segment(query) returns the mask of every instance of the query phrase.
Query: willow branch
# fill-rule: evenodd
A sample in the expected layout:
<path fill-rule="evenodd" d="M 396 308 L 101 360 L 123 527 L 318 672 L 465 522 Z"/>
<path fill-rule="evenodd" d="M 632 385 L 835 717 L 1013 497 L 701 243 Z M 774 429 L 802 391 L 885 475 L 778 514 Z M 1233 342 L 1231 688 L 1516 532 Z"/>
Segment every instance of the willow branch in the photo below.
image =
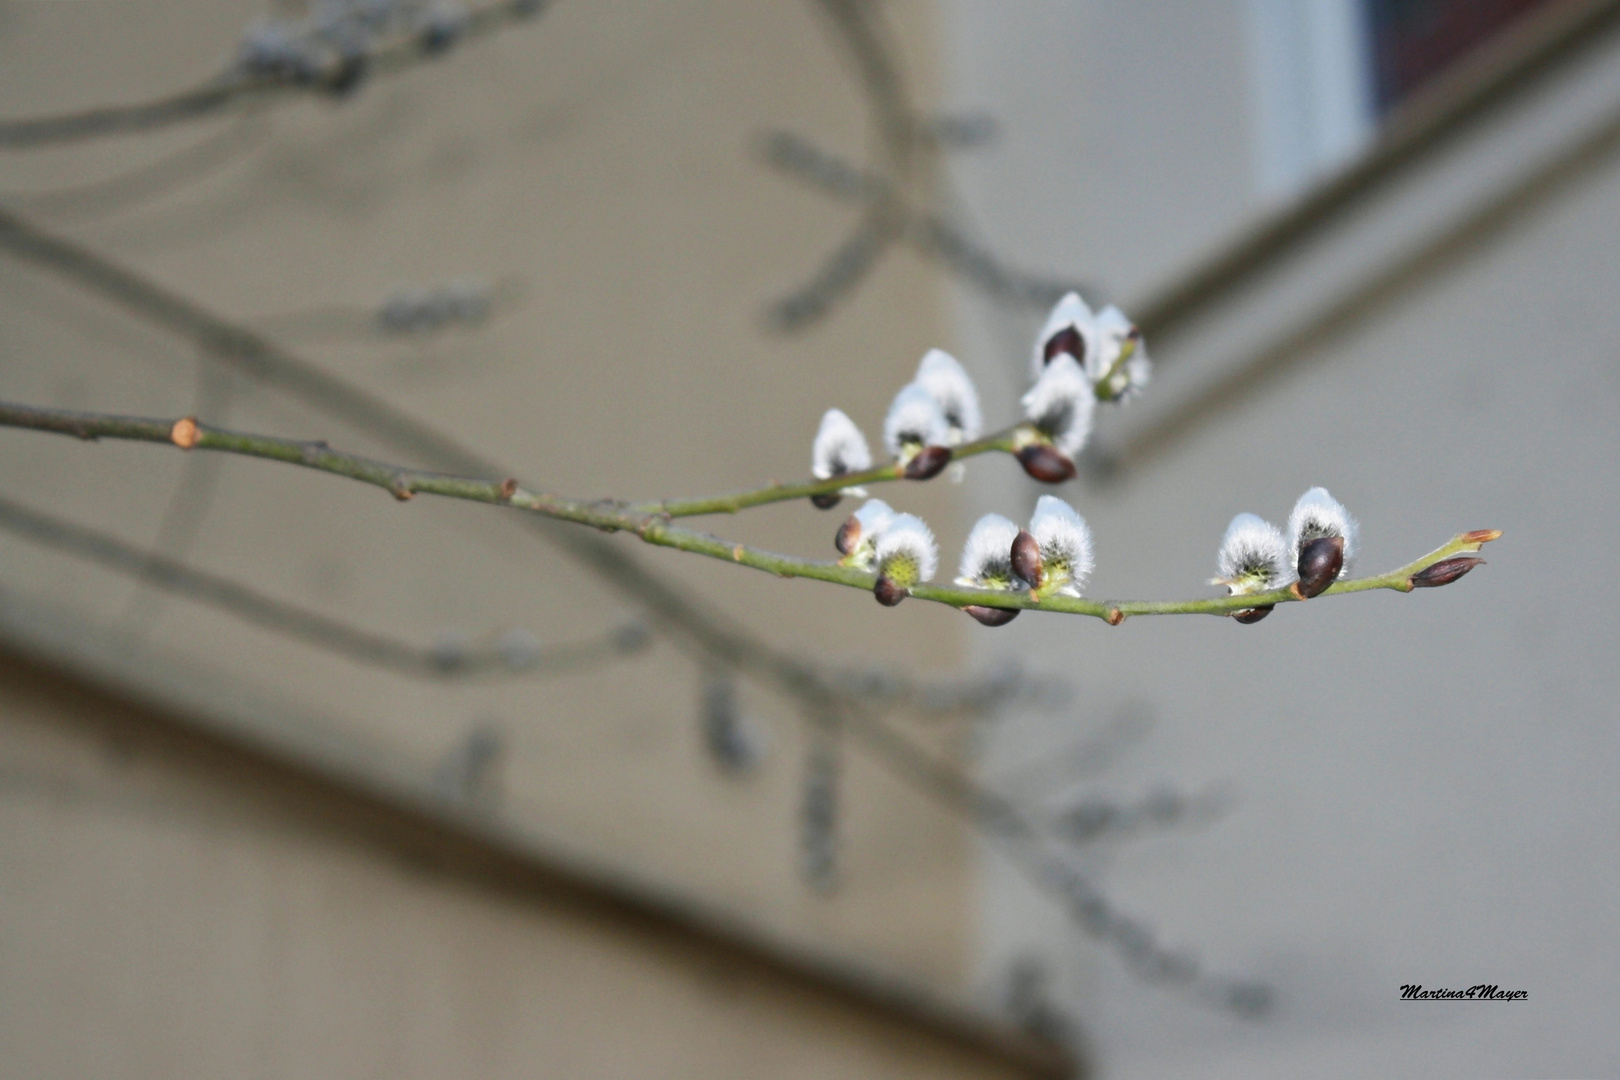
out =
<path fill-rule="evenodd" d="M 211 450 L 282 462 L 336 475 L 384 489 L 403 502 L 421 493 L 509 507 L 611 532 L 631 532 L 645 542 L 761 570 L 780 577 L 816 580 L 871 591 L 878 577 L 874 572 L 849 566 L 782 555 L 674 525 L 669 516 L 608 499 L 584 500 L 524 490 L 515 479 L 491 480 L 418 470 L 336 450 L 323 441 L 301 441 L 215 428 L 185 417 L 174 421 L 32 407 L 0 402 L 0 426 L 39 430 L 93 440 L 104 438 L 171 444 L 186 450 Z M 912 597 L 953 607 L 976 606 L 1088 615 L 1116 625 L 1133 615 L 1222 614 L 1305 599 L 1293 586 L 1247 595 L 1168 601 L 1108 601 L 1058 595 L 1036 598 L 1033 594 L 920 583 L 909 588 Z M 1381 589 L 1411 592 L 1415 575 L 1444 559 L 1475 550 L 1501 534 L 1495 530 L 1482 530 L 1463 534 L 1405 566 L 1384 575 L 1337 582 L 1320 595 L 1335 595 Z"/>
<path fill-rule="evenodd" d="M 631 624 L 598 637 L 524 651 L 504 646 L 424 647 L 353 625 L 271 597 L 232 580 L 204 572 L 157 553 L 148 552 L 106 534 L 47 515 L 0 496 L 0 529 L 185 597 L 219 609 L 248 622 L 361 663 L 420 677 L 456 678 L 499 673 L 534 675 L 586 670 L 638 651 L 646 644 L 646 635 Z"/>
<path fill-rule="evenodd" d="M 112 135 L 146 132 L 210 116 L 231 106 L 333 91 L 320 81 L 305 82 L 277 76 L 255 76 L 213 81 L 154 100 L 137 104 L 104 106 L 58 115 L 0 120 L 0 149 L 27 149 Z M 541 12 L 550 0 L 507 0 L 470 11 L 459 36 L 464 41 L 488 35 L 513 22 L 525 20 Z M 438 55 L 413 38 L 376 49 L 367 55 L 367 78 L 398 74 Z"/>
<path fill-rule="evenodd" d="M 870 485 L 904 479 L 903 466 L 897 461 L 860 472 L 841 474 L 832 478 L 788 484 L 773 481 L 763 487 L 729 495 L 674 499 L 629 504 L 629 510 L 673 518 L 737 512 L 762 505 L 836 493 L 850 487 Z M 956 461 L 994 451 L 1014 453 L 1018 433 L 1028 429 L 1030 425 L 1020 424 L 953 448 L 951 460 Z"/>

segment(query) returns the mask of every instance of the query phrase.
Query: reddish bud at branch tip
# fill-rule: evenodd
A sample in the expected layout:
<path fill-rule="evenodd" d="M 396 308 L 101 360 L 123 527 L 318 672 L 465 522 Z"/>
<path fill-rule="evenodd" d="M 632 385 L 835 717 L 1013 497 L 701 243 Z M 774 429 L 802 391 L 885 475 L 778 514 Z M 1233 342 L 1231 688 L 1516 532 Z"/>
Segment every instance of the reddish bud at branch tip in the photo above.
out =
<path fill-rule="evenodd" d="M 1046 483 L 1062 483 L 1076 476 L 1076 467 L 1073 461 L 1052 446 L 1042 443 L 1033 443 L 1018 450 L 1016 457 L 1028 475 L 1037 480 Z"/>
<path fill-rule="evenodd" d="M 907 479 L 918 480 L 931 479 L 945 469 L 952 457 L 952 450 L 944 446 L 928 446 L 919 451 L 904 467 L 902 475 Z"/>
<path fill-rule="evenodd" d="M 1486 561 L 1478 556 L 1457 556 L 1439 561 L 1413 575 L 1411 582 L 1412 587 L 1438 587 L 1451 583 L 1471 571 L 1476 566 L 1482 564 Z"/>
<path fill-rule="evenodd" d="M 1336 580 L 1343 568 L 1343 555 L 1345 543 L 1343 536 L 1327 536 L 1310 540 L 1301 546 L 1297 567 L 1298 580 L 1297 591 L 1303 600 L 1312 598 L 1322 593 Z"/>
<path fill-rule="evenodd" d="M 1011 567 L 1014 573 L 1033 588 L 1039 588 L 1044 578 L 1044 571 L 1038 543 L 1027 530 L 1020 530 L 1012 543 L 1010 554 Z"/>
<path fill-rule="evenodd" d="M 1232 613 L 1233 620 L 1241 624 L 1252 624 L 1260 621 L 1270 614 L 1273 609 L 1273 605 L 1267 605 L 1237 611 Z"/>
<path fill-rule="evenodd" d="M 892 607 L 898 605 L 908 594 L 906 589 L 896 583 L 889 578 L 880 576 L 877 580 L 874 587 L 874 596 L 881 605 Z"/>
<path fill-rule="evenodd" d="M 968 605 L 960 609 L 983 625 L 991 627 L 996 627 L 1005 625 L 1014 619 L 1020 613 L 1019 609 L 995 608 L 978 605 Z"/>

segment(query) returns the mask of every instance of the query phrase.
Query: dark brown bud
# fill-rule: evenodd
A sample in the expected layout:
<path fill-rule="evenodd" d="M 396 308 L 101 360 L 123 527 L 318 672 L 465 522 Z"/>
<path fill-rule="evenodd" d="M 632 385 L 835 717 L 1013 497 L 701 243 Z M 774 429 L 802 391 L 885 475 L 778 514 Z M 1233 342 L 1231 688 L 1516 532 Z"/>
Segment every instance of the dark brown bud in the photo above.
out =
<path fill-rule="evenodd" d="M 920 451 L 904 466 L 903 475 L 906 479 L 919 480 L 928 480 L 939 474 L 950 462 L 952 455 L 952 449 L 942 446 L 927 446 Z"/>
<path fill-rule="evenodd" d="M 1042 443 L 1034 443 L 1019 449 L 1017 457 L 1027 474 L 1039 481 L 1047 483 L 1061 483 L 1076 476 L 1076 467 L 1073 461 L 1052 446 Z"/>
<path fill-rule="evenodd" d="M 836 492 L 811 495 L 810 500 L 816 508 L 825 510 L 834 508 L 841 502 L 842 496 Z"/>
<path fill-rule="evenodd" d="M 1074 357 L 1077 362 L 1083 363 L 1085 356 L 1085 345 L 1084 338 L 1075 327 L 1071 325 L 1059 331 L 1046 341 L 1043 350 L 1044 363 L 1049 364 L 1059 355 L 1066 353 Z"/>
<path fill-rule="evenodd" d="M 1481 557 L 1464 555 L 1452 557 L 1435 563 L 1414 575 L 1411 579 L 1411 583 L 1414 588 L 1423 587 L 1439 587 L 1450 583 L 1465 575 L 1476 566 L 1486 562 Z"/>
<path fill-rule="evenodd" d="M 1236 622 L 1247 625 L 1259 622 L 1272 612 L 1274 605 L 1266 605 L 1232 612 L 1232 616 Z"/>
<path fill-rule="evenodd" d="M 835 535 L 835 546 L 841 555 L 849 555 L 855 548 L 859 542 L 862 530 L 860 521 L 853 514 L 840 526 Z"/>
<path fill-rule="evenodd" d="M 1299 594 L 1305 599 L 1313 598 L 1328 588 L 1338 577 L 1343 568 L 1344 537 L 1340 536 L 1325 536 L 1310 540 L 1301 546 L 1297 566 Z"/>
<path fill-rule="evenodd" d="M 899 604 L 908 594 L 906 589 L 885 576 L 880 576 L 877 580 L 874 587 L 874 596 L 880 604 L 891 607 Z"/>
<path fill-rule="evenodd" d="M 990 627 L 997 627 L 1005 625 L 1019 615 L 1021 609 L 1011 608 L 996 608 L 977 605 L 967 605 L 961 609 L 981 624 Z"/>
<path fill-rule="evenodd" d="M 1011 567 L 1014 573 L 1033 588 L 1039 588 L 1044 578 L 1044 571 L 1038 543 L 1027 530 L 1020 530 L 1014 540 L 1010 550 Z"/>

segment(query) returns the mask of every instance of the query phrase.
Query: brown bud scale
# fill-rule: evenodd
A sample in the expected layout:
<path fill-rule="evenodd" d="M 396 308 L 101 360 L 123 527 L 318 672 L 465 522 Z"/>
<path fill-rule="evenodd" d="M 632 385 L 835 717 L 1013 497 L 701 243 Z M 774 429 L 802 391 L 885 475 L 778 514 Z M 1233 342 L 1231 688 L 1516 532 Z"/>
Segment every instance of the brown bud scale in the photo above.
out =
<path fill-rule="evenodd" d="M 1117 608 L 1113 608 L 1108 610 L 1104 620 L 1111 626 L 1118 626 L 1125 620 L 1126 616 L 1124 612 Z"/>
<path fill-rule="evenodd" d="M 842 496 L 836 492 L 819 494 L 810 496 L 810 500 L 816 508 L 826 510 L 834 508 L 841 502 Z"/>
<path fill-rule="evenodd" d="M 862 529 L 860 522 L 856 517 L 851 516 L 840 526 L 835 535 L 834 541 L 836 550 L 842 555 L 848 556 L 859 542 Z"/>
<path fill-rule="evenodd" d="M 996 608 L 977 605 L 966 605 L 962 610 L 984 626 L 997 627 L 1005 625 L 1018 616 L 1021 610 L 1014 608 Z"/>
<path fill-rule="evenodd" d="M 1238 623 L 1247 625 L 1259 622 L 1272 612 L 1274 605 L 1266 605 L 1232 612 L 1232 618 Z"/>
<path fill-rule="evenodd" d="M 902 474 L 906 479 L 919 480 L 926 480 L 938 475 L 950 462 L 952 455 L 951 449 L 943 446 L 928 446 L 919 451 L 904 467 Z"/>
<path fill-rule="evenodd" d="M 874 586 L 874 596 L 881 605 L 892 607 L 898 605 L 908 594 L 906 589 L 887 577 L 879 577 Z"/>
<path fill-rule="evenodd" d="M 1468 573 L 1476 566 L 1486 562 L 1482 557 L 1464 555 L 1453 557 L 1439 561 L 1413 575 L 1411 582 L 1412 587 L 1438 587 L 1451 583 Z"/>
<path fill-rule="evenodd" d="M 1485 529 L 1483 530 L 1475 530 L 1465 534 L 1461 539 L 1466 543 L 1477 543 L 1482 544 L 1499 539 L 1502 535 L 1502 531 L 1495 529 Z"/>
<path fill-rule="evenodd" d="M 509 477 L 502 481 L 499 493 L 500 501 L 504 503 L 509 502 L 516 493 L 519 487 L 518 481 L 514 478 Z"/>
<path fill-rule="evenodd" d="M 1043 357 L 1046 364 L 1050 364 L 1058 355 L 1069 354 L 1079 363 L 1083 363 L 1085 358 L 1085 345 L 1084 338 L 1074 326 L 1068 326 L 1056 333 L 1047 340 L 1043 348 Z"/>
<path fill-rule="evenodd" d="M 1037 480 L 1046 483 L 1061 483 L 1073 478 L 1077 471 L 1074 462 L 1052 446 L 1042 443 L 1033 443 L 1018 450 L 1016 457 L 1028 475 Z"/>
<path fill-rule="evenodd" d="M 1321 594 L 1337 579 L 1343 568 L 1344 537 L 1340 536 L 1323 536 L 1308 541 L 1301 546 L 1297 564 L 1298 582 L 1298 594 L 1305 600 Z"/>
<path fill-rule="evenodd" d="M 1044 571 L 1038 543 L 1027 530 L 1020 530 L 1012 543 L 1010 551 L 1010 562 L 1013 573 L 1033 588 L 1039 588 L 1044 578 Z"/>

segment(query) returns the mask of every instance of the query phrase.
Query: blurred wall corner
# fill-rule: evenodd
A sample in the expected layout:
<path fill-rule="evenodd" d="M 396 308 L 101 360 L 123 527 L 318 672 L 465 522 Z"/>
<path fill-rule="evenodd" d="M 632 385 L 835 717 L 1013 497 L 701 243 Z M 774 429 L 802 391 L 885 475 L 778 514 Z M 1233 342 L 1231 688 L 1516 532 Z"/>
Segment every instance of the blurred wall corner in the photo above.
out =
<path fill-rule="evenodd" d="M 1283 524 L 1300 493 L 1324 484 L 1362 523 L 1357 573 L 1384 573 L 1472 528 L 1504 529 L 1480 570 L 1440 592 L 1379 593 L 1287 607 L 1252 628 L 1223 619 L 1131 619 L 1118 629 L 1026 619 L 978 639 L 981 656 L 1072 673 L 1082 708 L 1012 711 L 984 740 L 983 775 L 1015 790 L 1033 818 L 1058 824 L 1078 799 L 1138 807 L 1159 787 L 1225 786 L 1231 806 L 1202 823 L 1074 842 L 1069 855 L 1126 913 L 1195 951 L 1206 969 L 1270 984 L 1279 1008 L 1260 1023 L 1216 1015 L 1130 970 L 1107 935 L 1087 931 L 986 851 L 979 984 L 986 1000 L 1005 1000 L 1038 956 L 1045 1004 L 1082 1019 L 1101 1068 L 1118 1077 L 1491 1072 L 1604 1073 L 1620 1055 L 1610 1015 L 1620 1004 L 1620 923 L 1608 898 L 1620 885 L 1617 674 L 1608 658 L 1620 583 L 1604 575 L 1572 593 L 1562 585 L 1593 539 L 1620 531 L 1620 503 L 1591 495 L 1620 489 L 1620 271 L 1620 5 L 1610 2 L 1140 4 L 1104 1 L 1058 8 L 953 4 L 954 87 L 1002 118 L 1006 153 L 959 169 L 967 203 L 1004 237 L 1045 237 L 1093 263 L 1073 266 L 1142 326 L 1155 366 L 1151 386 L 1125 409 L 1098 409 L 1093 446 L 1109 468 L 1081 474 L 1070 493 L 1095 533 L 1094 596 L 1205 596 L 1222 532 L 1239 511 Z M 1547 988 L 1544 1014 L 1465 1011 L 1415 1016 L 1395 995 L 1416 973 L 1468 971 Z M 1010 385 L 1022 380 L 1037 317 L 1016 319 L 964 296 L 961 336 L 999 354 Z M 1134 701 L 1155 717 L 1151 733 L 1106 756 L 1093 753 Z M 969 485 L 982 508 L 1007 513 L 1005 484 Z"/>

